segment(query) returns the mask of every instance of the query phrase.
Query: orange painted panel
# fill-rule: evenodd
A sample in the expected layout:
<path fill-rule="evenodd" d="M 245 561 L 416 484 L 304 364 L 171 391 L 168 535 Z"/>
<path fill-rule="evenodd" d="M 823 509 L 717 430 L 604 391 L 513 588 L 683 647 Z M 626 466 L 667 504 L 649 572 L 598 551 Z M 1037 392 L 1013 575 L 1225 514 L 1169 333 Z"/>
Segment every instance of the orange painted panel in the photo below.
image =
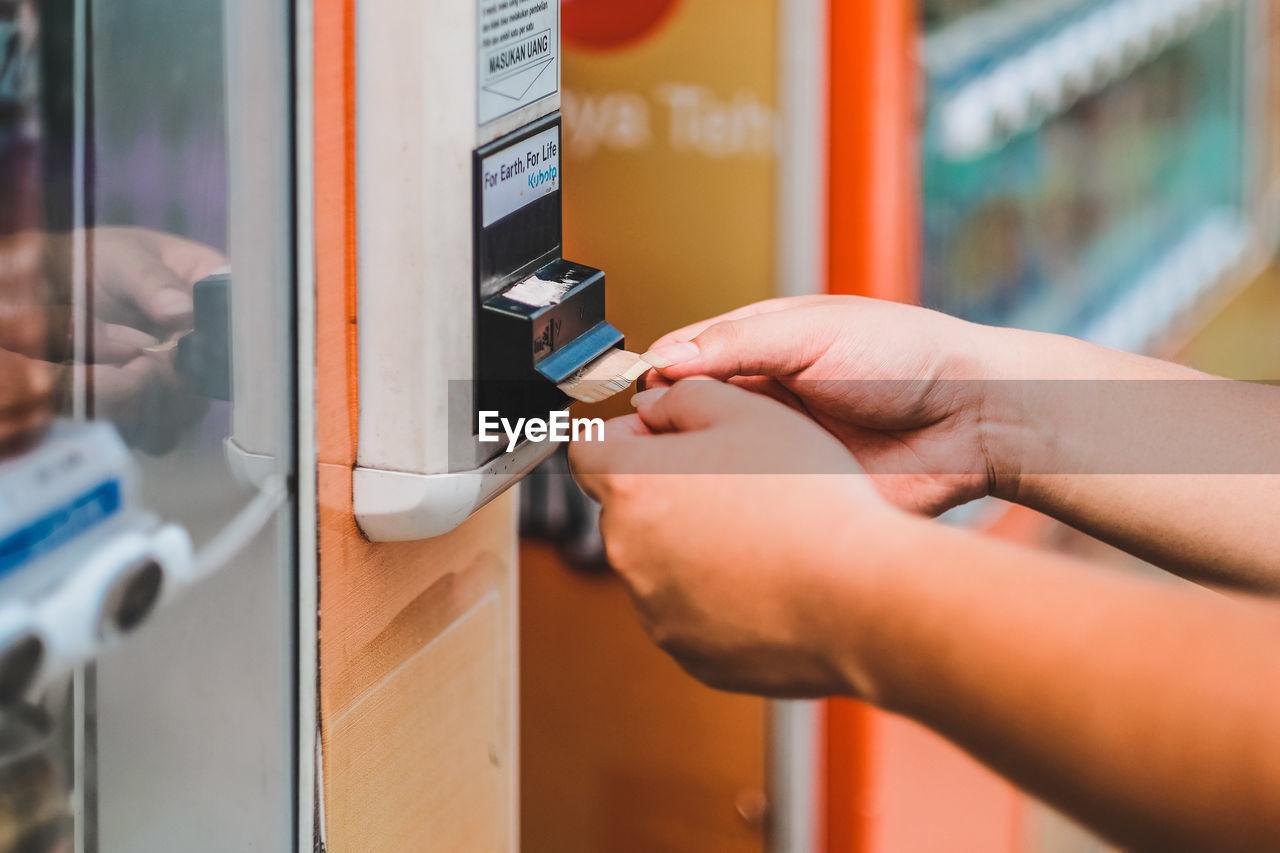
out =
<path fill-rule="evenodd" d="M 356 237 L 354 0 L 316 0 L 314 6 L 316 289 L 316 365 L 319 555 L 319 694 L 326 832 L 329 849 L 337 851 L 499 850 L 516 848 L 516 776 L 518 763 L 514 719 L 514 502 L 510 496 L 497 500 L 453 534 L 424 542 L 378 544 L 367 541 L 354 522 L 351 476 L 356 457 L 359 396 Z"/>
<path fill-rule="evenodd" d="M 829 291 L 911 302 L 918 301 L 920 253 L 917 104 L 919 70 L 914 61 L 916 26 L 913 2 L 871 3 L 831 0 L 830 11 L 829 283 Z"/>
<path fill-rule="evenodd" d="M 316 263 L 317 433 L 318 453 L 320 462 L 352 466 L 356 453 L 356 294 L 354 37 L 354 0 L 316 0 L 314 7 L 314 123 Z"/>
<path fill-rule="evenodd" d="M 919 70 L 915 63 L 916 13 L 913 3 L 861 3 L 830 0 L 829 291 L 909 302 L 919 301 L 920 240 L 919 143 L 917 122 Z M 829 702 L 826 716 L 825 845 L 829 853 L 931 853 L 938 850 L 996 853 L 1022 849 L 1024 800 L 1013 788 L 929 731 L 854 702 Z M 1001 523 L 1022 530 L 1028 519 L 1020 514 Z"/>
<path fill-rule="evenodd" d="M 767 713 L 765 703 L 755 698 L 718 693 L 696 683 L 650 641 L 636 619 L 627 592 L 612 577 L 579 575 L 566 568 L 549 546 L 527 543 L 521 548 L 522 848 L 527 853 L 649 853 L 653 851 L 696 851 L 710 853 L 758 853 L 764 849 L 764 827 L 749 807 L 763 795 Z"/>

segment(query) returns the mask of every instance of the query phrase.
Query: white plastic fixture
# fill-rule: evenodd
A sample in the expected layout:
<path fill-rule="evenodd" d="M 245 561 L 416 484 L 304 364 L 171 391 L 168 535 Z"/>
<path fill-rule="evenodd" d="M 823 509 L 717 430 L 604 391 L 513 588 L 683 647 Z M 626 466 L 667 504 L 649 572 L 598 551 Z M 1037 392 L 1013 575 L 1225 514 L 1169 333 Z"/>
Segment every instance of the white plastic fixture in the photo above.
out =
<path fill-rule="evenodd" d="M 40 663 L 34 684 L 46 683 L 95 656 L 100 649 L 134 627 L 195 579 L 192 543 L 185 530 L 136 507 L 136 472 L 128 451 L 110 424 L 59 422 L 37 448 L 0 466 L 0 647 L 7 651 L 30 637 L 40 642 Z"/>
<path fill-rule="evenodd" d="M 492 461 L 459 466 L 450 450 L 450 395 L 474 380 L 475 287 L 473 265 L 473 151 L 560 109 L 558 50 L 542 74 L 556 76 L 556 92 L 482 125 L 478 108 L 482 92 L 479 79 L 478 13 L 476 0 L 387 0 L 356 4 L 356 31 L 359 431 L 353 498 L 358 525 L 374 541 L 406 541 L 435 537 L 453 529 L 551 453 L 554 445 L 523 446 Z"/>

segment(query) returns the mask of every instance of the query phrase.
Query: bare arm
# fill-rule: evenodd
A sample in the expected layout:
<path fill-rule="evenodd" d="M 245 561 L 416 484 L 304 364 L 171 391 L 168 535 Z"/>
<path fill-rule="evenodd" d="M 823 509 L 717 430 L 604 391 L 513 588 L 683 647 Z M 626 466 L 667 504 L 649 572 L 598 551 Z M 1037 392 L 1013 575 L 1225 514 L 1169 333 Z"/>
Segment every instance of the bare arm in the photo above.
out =
<path fill-rule="evenodd" d="M 1022 786 L 1128 848 L 1147 850 L 1256 850 L 1273 848 L 1280 828 L 1280 603 L 1258 597 L 1227 597 L 1200 587 L 1121 575 L 940 525 L 890 506 L 831 435 L 779 403 L 719 383 L 690 381 L 641 401 L 639 414 L 610 423 L 604 444 L 576 444 L 571 455 L 579 481 L 603 503 L 602 526 L 611 562 L 630 590 L 650 636 L 692 674 L 716 688 L 778 696 L 855 695 L 926 724 Z"/>
<path fill-rule="evenodd" d="M 700 374 L 744 383 L 791 403 L 842 440 L 894 504 L 927 515 L 991 493 L 1032 507 L 1187 577 L 1245 589 L 1280 592 L 1280 389 L 1216 379 L 1177 365 L 1105 349 L 1065 337 L 980 326 L 917 308 L 861 299 L 831 298 L 766 302 L 671 334 L 656 344 L 662 383 Z"/>
<path fill-rule="evenodd" d="M 1178 365 L 1101 348 L 1067 338 L 991 329 L 1019 379 L 993 383 L 985 406 L 994 414 L 990 441 L 996 457 L 1007 460 L 1007 476 L 999 478 L 993 490 L 1001 496 L 1036 509 L 1188 578 L 1259 591 L 1280 593 L 1280 388 L 1216 379 Z"/>
<path fill-rule="evenodd" d="M 842 647 L 855 691 L 935 729 L 1017 783 L 1124 846 L 1144 850 L 1257 850 L 1271 848 L 1280 836 L 1280 727 L 1280 606 L 1264 600 L 1235 600 L 1190 587 L 1174 587 L 1110 574 L 1073 562 L 912 520 L 910 534 L 897 537 L 873 573 L 845 573 L 835 609 L 848 613 Z"/>

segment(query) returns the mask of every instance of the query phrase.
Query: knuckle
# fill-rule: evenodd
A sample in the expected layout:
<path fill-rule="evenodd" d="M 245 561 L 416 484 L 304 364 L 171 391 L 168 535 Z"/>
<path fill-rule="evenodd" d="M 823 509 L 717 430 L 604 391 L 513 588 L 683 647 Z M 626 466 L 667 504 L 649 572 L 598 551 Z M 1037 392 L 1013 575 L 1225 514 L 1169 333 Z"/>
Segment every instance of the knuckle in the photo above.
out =
<path fill-rule="evenodd" d="M 700 348 L 704 350 L 722 350 L 733 351 L 741 342 L 743 338 L 742 324 L 735 320 L 728 320 L 709 327 L 697 339 Z"/>
<path fill-rule="evenodd" d="M 628 500 L 637 497 L 641 490 L 641 481 L 639 476 L 633 473 L 614 473 L 603 478 L 607 493 L 612 497 Z"/>
<path fill-rule="evenodd" d="M 616 512 L 607 507 L 601 511 L 599 522 L 600 532 L 608 563 L 622 578 L 631 587 L 629 552 L 626 533 Z"/>
<path fill-rule="evenodd" d="M 686 645 L 682 640 L 678 631 L 666 620 L 650 618 L 645 620 L 644 627 L 651 641 L 659 648 L 673 657 L 680 658 L 686 650 Z"/>

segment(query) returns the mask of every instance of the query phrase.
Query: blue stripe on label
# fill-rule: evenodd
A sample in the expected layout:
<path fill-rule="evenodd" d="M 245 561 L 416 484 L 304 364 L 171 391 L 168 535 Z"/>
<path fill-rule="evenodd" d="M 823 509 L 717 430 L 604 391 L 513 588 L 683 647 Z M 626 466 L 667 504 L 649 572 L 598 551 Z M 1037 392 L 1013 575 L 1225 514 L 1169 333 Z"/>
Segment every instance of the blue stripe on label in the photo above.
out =
<path fill-rule="evenodd" d="M 122 505 L 122 490 L 119 480 L 111 480 L 101 484 L 79 498 L 0 540 L 0 576 L 8 574 L 65 544 L 118 512 Z"/>

